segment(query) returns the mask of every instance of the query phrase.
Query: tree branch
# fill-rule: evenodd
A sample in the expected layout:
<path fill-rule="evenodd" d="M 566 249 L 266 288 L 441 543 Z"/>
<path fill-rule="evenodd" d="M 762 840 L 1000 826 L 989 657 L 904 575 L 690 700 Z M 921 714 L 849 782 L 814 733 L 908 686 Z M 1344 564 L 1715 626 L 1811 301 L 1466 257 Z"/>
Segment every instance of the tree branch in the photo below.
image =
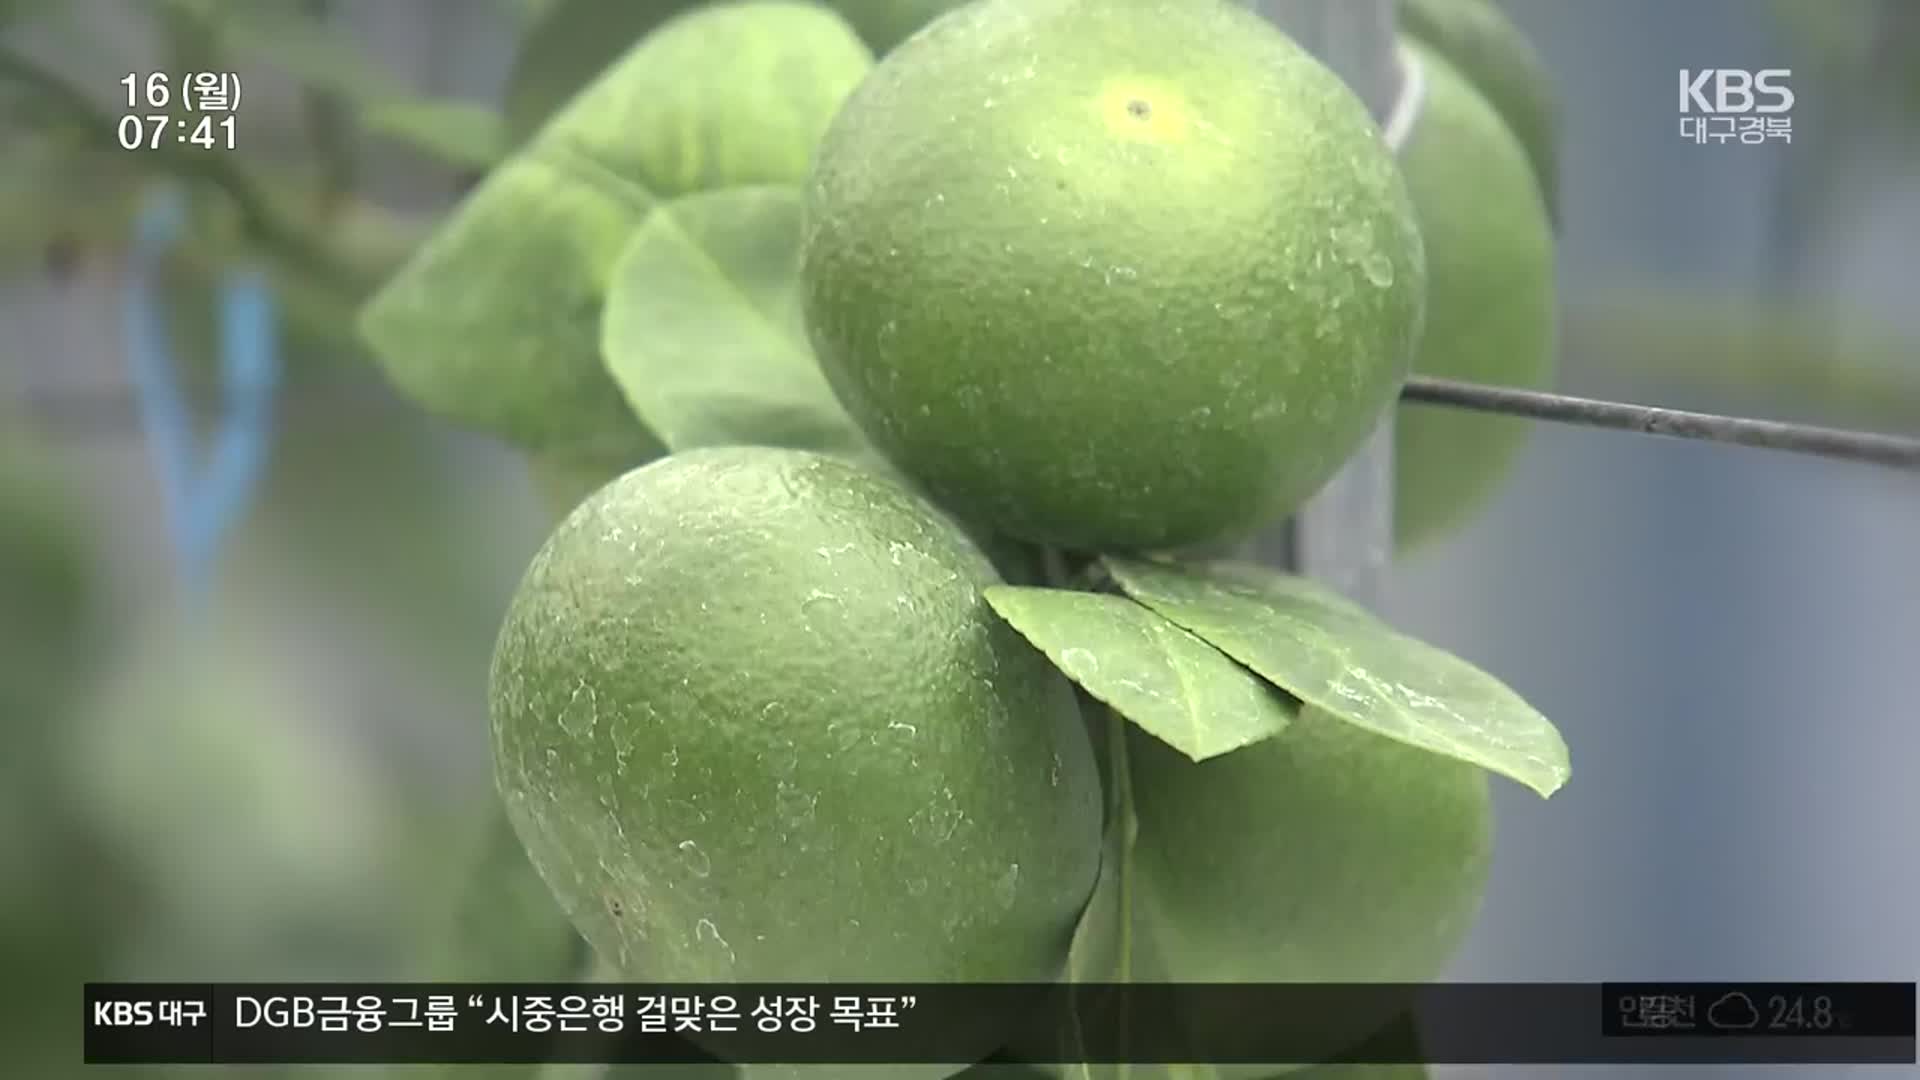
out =
<path fill-rule="evenodd" d="M 181 180 L 203 183 L 218 189 L 231 202 L 247 235 L 259 245 L 296 262 L 335 285 L 358 286 L 357 273 L 302 225 L 284 216 L 232 157 L 213 151 L 178 146 L 164 141 L 156 149 L 142 152 L 163 172 Z M 31 91 L 82 128 L 97 135 L 103 146 L 112 144 L 115 122 L 111 114 L 79 89 L 45 67 L 11 50 L 0 49 L 0 82 L 13 82 Z"/>

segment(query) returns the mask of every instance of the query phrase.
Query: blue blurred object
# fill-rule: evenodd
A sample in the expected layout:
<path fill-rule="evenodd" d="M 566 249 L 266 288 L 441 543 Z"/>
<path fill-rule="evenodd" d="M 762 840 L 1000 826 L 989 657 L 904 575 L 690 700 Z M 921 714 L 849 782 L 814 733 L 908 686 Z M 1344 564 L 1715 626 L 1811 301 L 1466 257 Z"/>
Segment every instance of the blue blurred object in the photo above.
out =
<path fill-rule="evenodd" d="M 193 422 L 179 381 L 160 283 L 164 259 L 187 228 L 188 202 L 179 187 L 156 188 L 140 214 L 129 260 L 125 296 L 130 374 L 139 400 L 141 418 L 167 513 L 167 529 L 178 564 L 179 578 L 190 600 L 196 602 L 209 591 L 224 538 L 244 515 L 257 488 L 271 440 L 280 364 L 274 297 L 264 275 L 250 268 L 230 272 L 220 284 L 222 412 L 206 463 L 197 469 Z"/>

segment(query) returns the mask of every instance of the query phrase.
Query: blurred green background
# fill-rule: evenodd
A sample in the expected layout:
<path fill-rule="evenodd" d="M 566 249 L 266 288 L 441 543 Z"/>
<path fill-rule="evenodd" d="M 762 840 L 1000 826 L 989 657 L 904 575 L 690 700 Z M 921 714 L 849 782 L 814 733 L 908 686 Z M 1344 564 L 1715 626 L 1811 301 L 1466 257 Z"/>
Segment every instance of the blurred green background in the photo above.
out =
<path fill-rule="evenodd" d="M 497 826 L 486 757 L 484 675 L 498 615 L 550 520 L 551 502 L 516 452 L 446 426 L 396 398 L 352 336 L 351 313 L 493 161 L 664 5 L 550 0 L 12 0 L 0 3 L 0 797 L 0 1064 L 13 1076 L 77 1073 L 80 982 L 90 979 L 566 978 L 588 963 Z M 1403 567 L 1397 612 L 1415 629 L 1508 676 L 1568 730 L 1584 787 L 1548 812 L 1526 805 L 1466 971 L 1485 978 L 1656 977 L 1594 968 L 1599 956 L 1685 958 L 1699 979 L 1817 927 L 1757 915 L 1688 952 L 1626 917 L 1596 922 L 1567 915 L 1554 867 L 1599 865 L 1580 894 L 1658 919 L 1680 894 L 1726 900 L 1677 868 L 1709 843 L 1721 857 L 1693 865 L 1764 891 L 1768 876 L 1823 875 L 1831 890 L 1891 896 L 1855 920 L 1866 937 L 1784 952 L 1766 977 L 1870 977 L 1853 957 L 1920 963 L 1915 845 L 1882 831 L 1849 860 L 1794 861 L 1843 817 L 1914 821 L 1915 799 L 1858 772 L 1862 759 L 1825 758 L 1824 783 L 1854 786 L 1846 812 L 1790 814 L 1806 835 L 1770 868 L 1754 817 L 1663 849 L 1657 821 L 1813 796 L 1770 771 L 1726 766 L 1779 732 L 1805 730 L 1802 699 L 1754 690 L 1730 704 L 1711 690 L 1775 667 L 1841 702 L 1816 721 L 1839 733 L 1857 716 L 1906 717 L 1904 761 L 1920 748 L 1911 693 L 1818 658 L 1920 655 L 1917 514 L 1882 478 L 1628 444 L 1633 437 L 1538 433 L 1513 491 L 1474 529 Z M 1588 4 L 1541 0 L 1510 5 L 1566 84 L 1562 388 L 1668 404 L 1893 430 L 1920 430 L 1920 330 L 1912 306 L 1920 224 L 1920 4 L 1869 0 Z M 203 419 L 220 403 L 215 297 L 224 274 L 243 267 L 269 275 L 281 311 L 282 386 L 269 426 L 267 468 L 203 595 L 183 589 L 129 371 L 123 295 L 138 206 L 164 180 L 191 199 L 187 236 L 158 270 L 187 396 Z M 1674 133 L 1673 71 L 1706 63 L 1795 70 L 1795 141 L 1761 148 L 1695 148 Z M 123 75 L 160 69 L 238 72 L 237 150 L 119 148 Z M 1840 609 L 1741 607 L 1811 575 Z M 1597 643 L 1602 632 L 1694 660 L 1665 668 Z M 1757 644 L 1701 610 L 1789 624 Z M 1765 548 L 1781 516 L 1819 515 L 1795 544 Z M 1621 818 L 1638 784 L 1671 816 Z M 1736 551 L 1750 571 L 1702 581 L 1717 552 Z M 1530 602 L 1511 595 L 1527 573 L 1556 583 Z M 1718 491 L 1717 526 L 1680 516 Z M 1852 509 L 1812 509 L 1809 490 L 1859 500 Z"/>

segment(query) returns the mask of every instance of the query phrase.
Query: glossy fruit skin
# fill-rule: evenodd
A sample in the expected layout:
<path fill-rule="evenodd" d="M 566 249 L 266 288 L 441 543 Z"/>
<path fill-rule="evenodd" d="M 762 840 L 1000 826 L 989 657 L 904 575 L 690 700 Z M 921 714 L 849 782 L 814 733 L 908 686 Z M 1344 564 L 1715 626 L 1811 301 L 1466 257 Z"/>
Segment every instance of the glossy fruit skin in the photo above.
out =
<path fill-rule="evenodd" d="M 1446 58 L 1482 94 L 1522 146 L 1550 219 L 1557 220 L 1559 211 L 1559 142 L 1560 106 L 1551 77 L 1533 44 L 1494 0 L 1402 0 L 1399 9 L 1399 24 L 1406 33 Z"/>
<path fill-rule="evenodd" d="M 1438 977 L 1476 918 L 1487 875 L 1492 839 L 1489 784 L 1484 771 L 1389 739 L 1309 709 L 1286 730 L 1270 740 L 1197 764 L 1148 735 L 1129 729 L 1127 745 L 1138 824 L 1134 861 L 1139 885 L 1139 932 L 1152 937 L 1172 982 L 1426 982 Z M 1329 1034 L 1355 1041 L 1391 1017 L 1353 1017 L 1354 1030 Z M 1246 1066 L 1227 1075 L 1253 1077 L 1274 1074 L 1271 1067 Z"/>
<path fill-rule="evenodd" d="M 664 981 L 1044 981 L 1056 976 L 1098 869 L 1101 815 L 1098 778 L 1069 684 L 988 609 L 979 591 L 998 580 L 986 558 L 929 504 L 855 466 L 803 451 L 724 447 L 679 454 L 630 473 L 592 495 L 561 524 L 528 570 L 501 631 L 491 682 L 497 784 L 534 864 L 595 951 L 631 978 Z"/>
<path fill-rule="evenodd" d="M 1520 146 L 1492 108 L 1453 66 L 1433 51 L 1409 39 L 1402 43 L 1425 74 L 1427 93 L 1424 110 L 1400 152 L 1401 167 L 1419 217 L 1427 258 L 1426 320 L 1414 361 L 1415 372 L 1501 386 L 1547 389 L 1556 374 L 1557 327 L 1554 242 L 1551 225 Z M 1506 480 L 1531 430 L 1526 420 L 1424 406 L 1405 406 L 1397 412 L 1395 529 L 1398 546 L 1407 551 L 1465 521 Z"/>
<path fill-rule="evenodd" d="M 808 188 L 801 291 L 810 335 L 830 384 L 879 449 L 945 504 L 1021 540 L 1078 549 L 1170 549 L 1246 534 L 1290 510 L 1323 484 L 1373 428 L 1405 376 L 1425 290 L 1420 238 L 1398 170 L 1364 107 L 1332 73 L 1251 12 L 1212 0 L 987 0 L 947 14 L 886 57 L 844 104 L 823 141 Z"/>

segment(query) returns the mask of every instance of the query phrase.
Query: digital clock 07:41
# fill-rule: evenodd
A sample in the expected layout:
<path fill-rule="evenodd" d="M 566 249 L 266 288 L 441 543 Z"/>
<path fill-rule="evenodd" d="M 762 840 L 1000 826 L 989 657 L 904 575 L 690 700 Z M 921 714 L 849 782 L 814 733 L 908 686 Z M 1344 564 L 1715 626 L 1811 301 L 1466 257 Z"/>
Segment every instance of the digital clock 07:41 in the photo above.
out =
<path fill-rule="evenodd" d="M 234 150 L 236 145 L 235 117 L 231 114 L 220 116 L 177 117 L 159 113 L 147 115 L 131 114 L 123 116 L 118 123 L 117 134 L 119 145 L 126 150 L 156 150 L 170 141 L 178 145 L 196 146 L 200 148 Z"/>

